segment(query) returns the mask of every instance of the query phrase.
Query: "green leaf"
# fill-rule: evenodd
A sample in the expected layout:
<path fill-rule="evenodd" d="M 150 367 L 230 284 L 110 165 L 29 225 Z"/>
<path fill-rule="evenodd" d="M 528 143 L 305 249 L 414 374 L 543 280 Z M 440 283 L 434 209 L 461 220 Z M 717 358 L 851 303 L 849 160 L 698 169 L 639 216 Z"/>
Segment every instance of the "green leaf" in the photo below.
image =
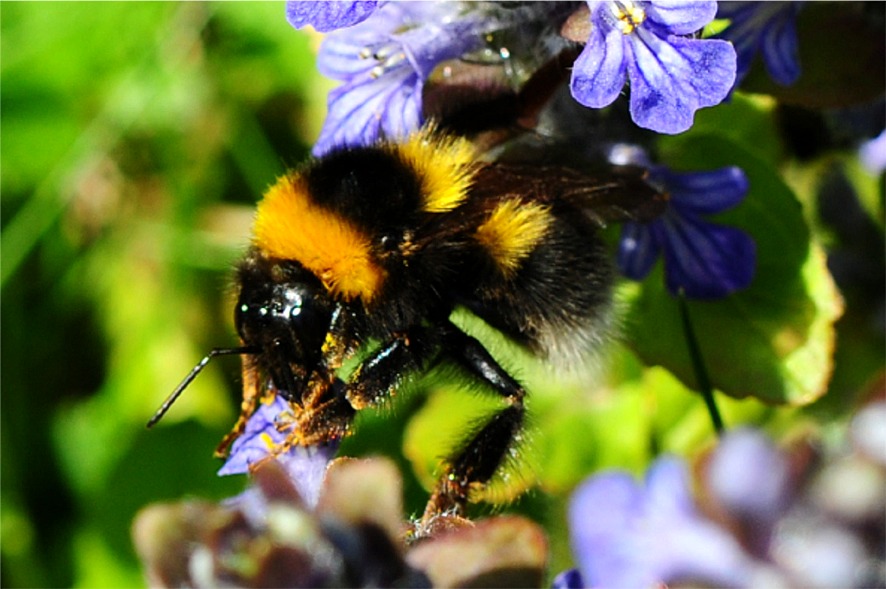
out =
<path fill-rule="evenodd" d="M 770 403 L 800 405 L 812 402 L 825 392 L 833 365 L 834 323 L 842 312 L 842 301 L 826 267 L 822 250 L 812 243 L 798 201 L 773 168 L 726 139 L 713 136 L 695 136 L 665 143 L 665 161 L 675 169 L 698 170 L 737 164 L 747 173 L 751 188 L 746 200 L 738 207 L 717 217 L 718 222 L 741 228 L 752 236 L 757 246 L 757 270 L 752 286 L 723 300 L 712 302 L 692 301 L 688 306 L 713 386 L 736 399 L 752 396 Z M 677 301 L 665 290 L 660 264 L 640 288 L 622 290 L 630 304 L 627 320 L 630 345 L 646 364 L 664 366 L 691 388 L 698 388 L 681 325 Z"/>
<path fill-rule="evenodd" d="M 643 379 L 639 378 L 620 383 L 603 384 L 589 381 L 584 387 L 565 388 L 556 396 L 549 392 L 544 400 L 535 396 L 537 410 L 530 421 L 531 450 L 538 465 L 538 477 L 545 492 L 557 495 L 565 494 L 589 474 L 607 468 L 619 468 L 641 473 L 652 457 L 649 444 L 651 415 Z"/>
<path fill-rule="evenodd" d="M 735 92 L 729 102 L 722 103 L 713 108 L 702 109 L 697 112 L 695 122 L 691 131 L 691 135 L 712 134 L 727 137 L 762 159 L 775 162 L 783 156 L 783 147 L 774 113 L 777 104 L 771 97 L 762 95 L 751 95 Z"/>

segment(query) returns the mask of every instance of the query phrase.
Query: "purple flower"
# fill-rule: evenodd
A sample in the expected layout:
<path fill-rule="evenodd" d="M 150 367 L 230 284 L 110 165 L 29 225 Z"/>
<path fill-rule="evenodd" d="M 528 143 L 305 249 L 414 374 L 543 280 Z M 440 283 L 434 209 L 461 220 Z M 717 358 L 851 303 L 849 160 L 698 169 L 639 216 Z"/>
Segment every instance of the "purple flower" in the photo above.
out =
<path fill-rule="evenodd" d="M 768 553 L 773 532 L 776 524 L 786 511 L 791 499 L 791 479 L 787 460 L 768 438 L 753 430 L 739 429 L 725 436 L 712 458 L 705 479 L 711 495 L 736 521 L 742 532 L 746 546 L 759 556 L 764 556 Z"/>
<path fill-rule="evenodd" d="M 377 0 L 351 2 L 341 1 L 287 1 L 286 6 L 286 16 L 289 23 L 297 29 L 309 25 L 319 32 L 327 32 L 357 24 L 367 19 L 376 9 L 378 2 Z"/>
<path fill-rule="evenodd" d="M 753 279 L 756 265 L 756 246 L 750 236 L 738 229 L 709 222 L 705 217 L 733 207 L 740 203 L 748 191 L 748 181 L 741 168 L 729 167 L 704 172 L 678 173 L 661 166 L 650 166 L 650 181 L 671 196 L 663 216 L 649 223 L 628 222 L 623 225 L 617 261 L 622 273 L 633 280 L 642 280 L 651 270 L 660 254 L 664 256 L 666 286 L 672 294 L 685 293 L 689 298 L 706 299 L 721 298 L 748 286 Z"/>
<path fill-rule="evenodd" d="M 785 454 L 761 433 L 745 429 L 729 433 L 702 466 L 698 487 L 704 503 L 697 504 L 691 495 L 686 463 L 674 458 L 660 458 L 648 470 L 644 486 L 637 483 L 628 473 L 610 471 L 590 478 L 577 489 L 570 504 L 569 518 L 572 546 L 578 568 L 561 573 L 554 582 L 555 589 L 576 589 L 580 587 L 650 587 L 675 586 L 748 587 L 852 587 L 883 586 L 882 492 L 886 471 L 861 457 L 840 451 L 815 472 L 796 469 L 809 459 L 805 451 Z"/>
<path fill-rule="evenodd" d="M 560 573 L 552 581 L 551 589 L 581 589 L 586 586 L 586 585 L 580 571 L 578 569 L 573 568 Z"/>
<path fill-rule="evenodd" d="M 853 445 L 864 455 L 882 467 L 886 467 L 886 425 L 886 401 L 881 400 L 870 403 L 855 415 L 850 426 L 850 433 Z"/>
<path fill-rule="evenodd" d="M 690 493 L 686 465 L 675 458 L 661 458 L 653 464 L 647 474 L 644 486 L 639 485 L 629 474 L 621 472 L 607 472 L 591 478 L 579 487 L 572 498 L 569 511 L 572 545 L 584 585 L 592 587 L 650 587 L 683 583 L 731 587 L 748 585 L 754 569 L 754 561 L 747 556 L 733 537 L 696 511 Z"/>
<path fill-rule="evenodd" d="M 871 174 L 879 174 L 886 170 L 886 129 L 875 138 L 863 143 L 859 149 L 859 156 L 862 164 Z"/>
<path fill-rule="evenodd" d="M 767 71 L 774 81 L 782 85 L 791 85 L 800 77 L 801 70 L 799 62 L 797 34 L 795 20 L 803 2 L 791 1 L 783 2 L 737 1 L 735 2 L 720 2 L 717 14 L 718 18 L 731 20 L 731 24 L 718 36 L 731 42 L 735 48 L 738 62 L 735 85 L 738 85 L 747 73 L 758 50 L 761 54 Z"/>
<path fill-rule="evenodd" d="M 313 152 L 320 156 L 336 146 L 369 144 L 382 137 L 401 137 L 420 127 L 423 122 L 422 105 L 422 89 L 425 81 L 439 62 L 456 57 L 479 46 L 484 41 L 481 33 L 487 24 L 480 12 L 467 10 L 460 2 L 394 2 L 381 5 L 369 19 L 350 28 L 329 34 L 321 46 L 317 62 L 319 71 L 329 77 L 344 82 L 328 96 L 328 114 Z"/>
<path fill-rule="evenodd" d="M 218 472 L 220 476 L 250 473 L 250 467 L 267 458 L 274 449 L 286 440 L 288 428 L 278 428 L 281 418 L 285 419 L 291 410 L 288 402 L 279 395 L 270 403 L 262 403 L 248 421 L 244 432 L 233 444 L 227 461 Z M 276 460 L 282 465 L 301 495 L 309 505 L 315 504 L 325 473 L 326 467 L 337 451 L 337 445 L 331 444 L 324 446 L 314 446 L 310 447 L 294 446 L 277 456 Z M 240 496 L 245 501 L 248 497 Z"/>
<path fill-rule="evenodd" d="M 633 119 L 639 126 L 663 133 L 676 134 L 691 128 L 695 110 L 720 103 L 727 96 L 734 82 L 736 63 L 735 52 L 730 43 L 721 40 L 692 38 L 692 34 L 713 19 L 717 9 L 714 1 L 623 1 L 589 2 L 591 30 L 586 46 L 575 62 L 570 85 L 573 97 L 586 107 L 601 108 L 611 104 L 621 92 L 627 77 L 631 80 L 630 110 Z"/>

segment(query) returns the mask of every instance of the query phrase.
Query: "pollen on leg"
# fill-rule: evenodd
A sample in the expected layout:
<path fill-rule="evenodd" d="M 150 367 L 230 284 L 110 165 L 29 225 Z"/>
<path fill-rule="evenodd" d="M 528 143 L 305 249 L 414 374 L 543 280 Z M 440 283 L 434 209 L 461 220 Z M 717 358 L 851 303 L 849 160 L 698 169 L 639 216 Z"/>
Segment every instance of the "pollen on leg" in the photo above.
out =
<path fill-rule="evenodd" d="M 248 355 L 242 357 L 243 398 L 241 402 L 240 415 L 229 433 L 225 436 L 217 447 L 214 454 L 219 458 L 226 457 L 231 444 L 242 435 L 245 430 L 249 418 L 254 414 L 260 400 L 265 401 L 271 389 L 263 391 L 259 385 L 260 379 L 259 371 L 254 357 Z"/>

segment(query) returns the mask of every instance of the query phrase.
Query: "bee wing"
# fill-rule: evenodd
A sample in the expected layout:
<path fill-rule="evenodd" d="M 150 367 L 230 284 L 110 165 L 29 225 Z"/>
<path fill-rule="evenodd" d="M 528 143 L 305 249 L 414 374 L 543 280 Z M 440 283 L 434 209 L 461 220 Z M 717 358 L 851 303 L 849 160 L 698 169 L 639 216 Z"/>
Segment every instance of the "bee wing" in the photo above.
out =
<path fill-rule="evenodd" d="M 477 198 L 494 200 L 506 194 L 519 195 L 526 200 L 558 206 L 564 204 L 578 208 L 599 225 L 604 226 L 610 222 L 633 221 L 646 222 L 654 219 L 663 212 L 668 197 L 646 182 L 646 170 L 630 166 L 614 167 L 598 174 L 587 174 L 565 166 L 492 163 L 477 172 L 471 193 Z"/>

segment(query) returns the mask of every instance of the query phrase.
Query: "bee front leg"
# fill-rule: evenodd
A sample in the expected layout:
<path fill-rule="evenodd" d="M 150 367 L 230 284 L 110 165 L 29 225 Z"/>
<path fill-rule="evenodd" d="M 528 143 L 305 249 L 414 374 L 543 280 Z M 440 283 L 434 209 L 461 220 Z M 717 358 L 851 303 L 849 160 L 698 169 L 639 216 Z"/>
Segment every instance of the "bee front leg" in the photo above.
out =
<path fill-rule="evenodd" d="M 309 385 L 296 418 L 297 426 L 293 431 L 293 442 L 302 445 L 309 445 L 343 437 L 347 434 L 355 412 L 376 404 L 394 393 L 399 383 L 411 374 L 421 371 L 437 354 L 438 342 L 425 327 L 416 327 L 395 334 L 358 365 L 346 383 L 342 381 L 331 371 L 316 375 Z"/>
<path fill-rule="evenodd" d="M 352 407 L 358 410 L 375 404 L 384 398 L 391 396 L 400 382 L 409 375 L 421 371 L 437 357 L 439 350 L 439 341 L 428 328 L 417 326 L 396 334 L 356 368 L 350 379 L 346 396 Z"/>
<path fill-rule="evenodd" d="M 218 445 L 215 451 L 215 457 L 222 458 L 227 456 L 230 445 L 244 432 L 247 422 L 254 412 L 262 395 L 260 384 L 261 378 L 256 355 L 242 355 L 243 398 L 241 404 L 240 415 L 231 430 Z"/>

